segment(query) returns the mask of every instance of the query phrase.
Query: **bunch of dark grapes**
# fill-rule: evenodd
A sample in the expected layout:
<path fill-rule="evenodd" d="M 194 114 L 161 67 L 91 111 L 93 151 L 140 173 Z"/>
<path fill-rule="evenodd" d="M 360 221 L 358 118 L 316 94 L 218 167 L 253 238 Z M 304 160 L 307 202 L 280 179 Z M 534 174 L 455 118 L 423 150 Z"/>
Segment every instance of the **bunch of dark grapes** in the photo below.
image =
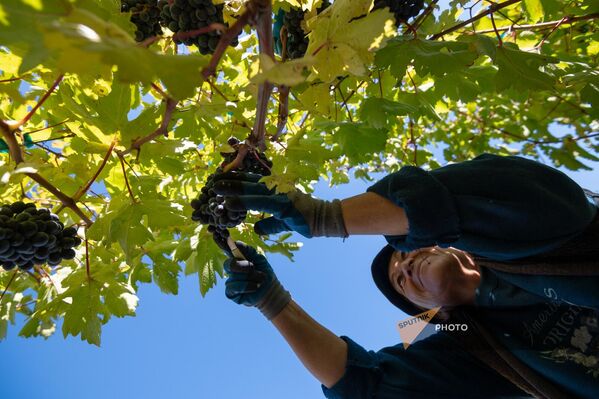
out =
<path fill-rule="evenodd" d="M 214 5 L 211 0 L 174 0 L 171 5 L 165 0 L 159 1 L 161 23 L 175 33 L 182 32 L 191 31 L 206 27 L 213 23 L 217 23 L 224 24 L 223 13 L 224 4 Z M 196 45 L 202 54 L 213 54 L 220 39 L 221 34 L 217 31 L 210 32 L 181 40 L 176 40 L 177 45 L 183 43 L 189 46 Z M 235 47 L 238 43 L 237 38 L 230 44 Z"/>
<path fill-rule="evenodd" d="M 396 25 L 399 25 L 400 21 L 406 21 L 410 18 L 418 15 L 424 6 L 424 0 L 375 0 L 373 9 L 377 9 L 387 7 L 394 15 L 396 21 Z"/>
<path fill-rule="evenodd" d="M 287 59 L 294 59 L 303 57 L 307 49 L 309 42 L 303 29 L 301 24 L 305 17 L 305 12 L 300 8 L 293 8 L 285 13 L 283 24 L 287 31 L 286 50 L 286 55 Z M 317 13 L 319 13 L 329 6 L 330 4 L 328 0 L 324 0 L 319 8 L 318 7 Z"/>
<path fill-rule="evenodd" d="M 135 25 L 137 29 L 135 32 L 135 40 L 139 42 L 151 37 L 163 34 L 160 24 L 160 8 L 159 8 L 156 0 L 121 0 L 121 12 L 130 12 L 131 14 L 130 21 Z"/>
<path fill-rule="evenodd" d="M 20 201 L 9 205 L 1 205 L 0 210 L 0 265 L 7 271 L 12 269 L 16 266 L 23 270 L 29 270 L 36 264 L 40 265 L 46 263 L 52 266 L 60 264 L 63 259 L 72 259 L 76 256 L 73 248 L 81 244 L 81 240 L 77 235 L 77 229 L 73 227 L 64 228 L 57 215 L 53 214 L 47 209 L 43 208 L 37 209 L 34 203 L 24 203 Z"/>
<path fill-rule="evenodd" d="M 238 211 L 231 210 L 226 207 L 225 201 L 225 197 L 216 194 L 213 189 L 215 177 L 223 172 L 224 167 L 235 159 L 237 155 L 237 150 L 240 143 L 236 138 L 230 138 L 228 142 L 236 151 L 229 153 L 220 153 L 224 158 L 223 162 L 216 170 L 214 174 L 209 175 L 199 197 L 191 201 L 191 205 L 194 210 L 192 214 L 192 220 L 208 225 L 208 231 L 212 233 L 215 241 L 222 248 L 227 248 L 226 240 L 229 235 L 228 228 L 234 227 L 243 222 L 248 213 L 244 210 Z M 258 174 L 266 176 L 271 174 L 270 169 L 272 166 L 272 162 L 266 158 L 264 154 L 250 151 L 245 157 L 242 165 L 235 170 Z"/>

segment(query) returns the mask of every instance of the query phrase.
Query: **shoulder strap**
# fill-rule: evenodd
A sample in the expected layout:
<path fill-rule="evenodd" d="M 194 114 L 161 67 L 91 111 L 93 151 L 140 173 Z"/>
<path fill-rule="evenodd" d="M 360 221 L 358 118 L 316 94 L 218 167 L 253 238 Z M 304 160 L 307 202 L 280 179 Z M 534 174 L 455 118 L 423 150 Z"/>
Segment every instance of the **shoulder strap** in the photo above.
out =
<path fill-rule="evenodd" d="M 545 399 L 566 399 L 571 397 L 553 383 L 523 363 L 495 339 L 487 329 L 477 321 L 474 315 L 467 311 L 462 310 L 451 315 L 469 326 L 468 331 L 453 332 L 452 336 L 458 340 L 464 348 L 480 361 L 488 366 L 522 390 L 536 398 Z"/>

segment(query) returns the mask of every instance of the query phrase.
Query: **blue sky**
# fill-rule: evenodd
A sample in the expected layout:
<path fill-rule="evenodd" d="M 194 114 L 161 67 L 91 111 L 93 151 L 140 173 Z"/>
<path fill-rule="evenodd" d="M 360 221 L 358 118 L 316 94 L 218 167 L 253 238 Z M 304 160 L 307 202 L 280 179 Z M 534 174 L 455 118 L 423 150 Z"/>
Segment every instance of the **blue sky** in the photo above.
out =
<path fill-rule="evenodd" d="M 301 399 L 322 397 L 320 385 L 302 366 L 273 327 L 254 309 L 237 305 L 224 298 L 222 281 L 202 299 L 199 293 L 196 277 L 182 279 L 179 296 L 167 296 L 151 285 L 142 286 L 139 292 L 140 304 L 135 318 L 114 319 L 104 327 L 101 349 L 72 338 L 64 340 L 59 332 L 48 340 L 18 338 L 18 328 L 10 328 L 8 339 L 0 343 L 0 374 L 2 378 L 1 390 L 3 398 L 87 399 L 98 398 L 227 398 L 273 398 Z M 270 260 L 280 279 L 298 303 L 317 320 L 339 335 L 347 335 L 368 349 L 375 349 L 400 343 L 395 324 L 405 316 L 380 295 L 371 281 L 369 267 L 372 257 L 384 243 L 383 237 L 361 236 L 343 240 L 322 238 L 306 240 L 293 263 L 280 256 L 269 256 Z M 323 182 L 316 185 L 316 195 L 322 198 L 346 197 L 363 192 L 368 184 L 353 180 L 350 184 L 330 189 Z M 579 184 L 599 190 L 599 177 L 590 172 L 570 174 Z"/>

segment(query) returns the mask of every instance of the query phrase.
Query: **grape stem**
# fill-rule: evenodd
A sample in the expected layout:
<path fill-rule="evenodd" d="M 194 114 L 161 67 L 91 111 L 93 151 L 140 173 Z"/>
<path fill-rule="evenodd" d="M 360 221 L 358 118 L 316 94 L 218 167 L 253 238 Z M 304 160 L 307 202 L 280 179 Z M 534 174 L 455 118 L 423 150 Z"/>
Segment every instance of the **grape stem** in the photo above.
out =
<path fill-rule="evenodd" d="M 249 145 L 244 143 L 245 144 L 240 144 L 239 147 L 237 155 L 235 159 L 224 167 L 223 170 L 224 173 L 239 168 L 242 164 L 243 161 L 249 150 Z"/>
<path fill-rule="evenodd" d="M 5 294 L 14 280 L 18 272 L 18 269 L 14 271 L 13 274 L 10 279 L 5 288 L 0 296 L 0 304 Z"/>
<path fill-rule="evenodd" d="M 58 293 L 58 289 L 56 285 L 49 274 L 40 266 L 34 266 L 35 270 L 43 277 L 48 279 L 56 292 Z"/>
<path fill-rule="evenodd" d="M 351 123 L 353 123 L 353 120 L 351 112 L 347 103 L 348 99 L 345 98 L 341 89 L 340 85 L 336 87 L 340 95 L 343 102 L 344 103 L 342 103 L 346 110 L 348 118 Z"/>
<path fill-rule="evenodd" d="M 87 235 L 87 229 L 85 232 L 85 257 L 86 273 L 88 281 L 92 280 L 91 279 L 90 267 L 89 252 L 89 245 Z"/>
<path fill-rule="evenodd" d="M 217 87 L 211 80 L 212 79 L 206 79 L 206 81 L 210 86 L 212 90 L 222 97 L 225 101 L 229 102 L 230 101 L 222 91 L 220 91 Z"/>
<path fill-rule="evenodd" d="M 434 0 L 429 3 L 429 4 L 425 10 L 416 20 L 412 25 L 412 27 L 416 32 L 424 22 L 431 14 L 439 0 Z M 406 29 L 409 30 L 408 26 Z"/>
<path fill-rule="evenodd" d="M 491 12 L 490 17 L 494 32 L 495 33 L 498 40 L 498 46 L 499 48 L 503 47 L 503 41 L 501 37 L 501 36 L 497 30 L 497 29 L 494 18 L 494 14 L 492 13 Z"/>

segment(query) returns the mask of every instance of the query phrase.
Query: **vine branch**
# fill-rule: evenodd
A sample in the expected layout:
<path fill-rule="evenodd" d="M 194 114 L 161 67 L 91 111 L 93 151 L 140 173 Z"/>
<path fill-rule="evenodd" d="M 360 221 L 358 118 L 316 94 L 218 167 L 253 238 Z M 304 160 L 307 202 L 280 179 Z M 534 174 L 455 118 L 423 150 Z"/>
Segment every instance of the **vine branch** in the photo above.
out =
<path fill-rule="evenodd" d="M 180 41 L 214 31 L 226 32 L 228 28 L 224 25 L 220 23 L 213 23 L 209 25 L 198 29 L 187 31 L 182 31 L 177 33 L 172 36 L 173 40 L 180 40 Z"/>
<path fill-rule="evenodd" d="M 45 127 L 32 130 L 25 132 L 22 133 L 24 134 L 31 134 L 46 130 L 50 129 L 54 127 L 62 125 L 69 121 L 69 119 L 65 119 L 64 121 L 56 123 L 52 125 L 49 125 Z M 48 141 L 50 140 L 46 140 L 44 141 Z"/>
<path fill-rule="evenodd" d="M 15 130 L 24 125 L 35 113 L 47 99 L 55 90 L 58 86 L 64 77 L 64 74 L 60 74 L 57 78 L 52 85 L 46 92 L 43 96 L 24 118 L 22 118 L 13 128 Z"/>
<path fill-rule="evenodd" d="M 131 143 L 130 147 L 122 151 L 117 152 L 120 158 L 130 153 L 134 150 L 139 150 L 142 145 L 156 138 L 161 135 L 166 136 L 168 135 L 168 126 L 172 118 L 174 112 L 178 103 L 178 101 L 171 98 L 166 98 L 166 108 L 160 125 L 155 131 L 151 133 L 146 136 L 139 138 L 135 140 Z"/>
<path fill-rule="evenodd" d="M 285 127 L 287 123 L 289 110 L 288 108 L 289 102 L 290 87 L 285 85 L 281 85 L 278 89 L 279 95 L 278 119 L 277 126 L 277 131 L 275 135 L 271 137 L 270 141 L 277 141 L 283 133 Z"/>
<path fill-rule="evenodd" d="M 503 32 L 501 31 L 518 30 L 541 30 L 554 28 L 558 25 L 572 24 L 579 21 L 596 19 L 599 18 L 599 13 L 593 13 L 589 14 L 580 16 L 567 16 L 560 20 L 555 21 L 551 21 L 540 23 L 535 24 L 517 25 L 513 25 L 497 27 L 496 31 Z M 486 33 L 490 33 L 494 32 L 494 29 L 478 30 L 477 33 L 481 34 Z"/>
<path fill-rule="evenodd" d="M 492 4 L 488 9 L 481 13 L 471 18 L 456 25 L 431 36 L 428 40 L 435 40 L 443 36 L 453 32 L 478 20 L 488 15 L 493 13 L 498 10 L 509 6 L 519 2 L 522 0 L 508 0 L 501 3 Z"/>
<path fill-rule="evenodd" d="M 70 209 L 82 219 L 86 225 L 91 226 L 92 222 L 86 214 L 76 205 L 76 201 L 61 191 L 37 172 L 33 173 L 24 173 L 30 178 L 50 192 L 61 201 L 64 205 Z M 0 120 L 0 128 L 3 137 L 9 149 L 9 152 L 17 165 L 24 162 L 21 147 L 16 140 L 14 126 L 8 124 L 4 121 Z"/>
<path fill-rule="evenodd" d="M 255 24 L 258 37 L 260 53 L 269 57 L 274 61 L 274 46 L 272 27 L 272 4 L 270 0 L 254 0 L 256 8 L 255 19 L 254 24 Z M 267 108 L 274 85 L 266 80 L 259 86 L 257 100 L 256 113 L 253 130 L 249 138 L 250 144 L 264 151 L 265 145 L 264 141 L 266 130 Z"/>
<path fill-rule="evenodd" d="M 520 140 L 528 142 L 539 145 L 552 144 L 556 144 L 561 143 L 565 141 L 566 137 L 562 138 L 559 138 L 551 140 L 539 140 L 527 138 L 517 134 L 508 131 L 504 129 L 496 129 L 500 132 L 505 135 L 516 138 Z M 573 137 L 568 135 L 567 139 L 574 141 L 591 138 L 599 136 L 599 132 L 591 133 L 587 135 Z"/>
<path fill-rule="evenodd" d="M 75 201 L 79 201 L 80 198 L 84 196 L 86 192 L 90 189 L 92 185 L 100 174 L 107 163 L 108 159 L 109 159 L 116 144 L 116 140 L 113 140 L 99 167 L 95 173 L 85 185 L 73 195 L 72 199 Z M 60 205 L 62 206 L 56 211 L 56 213 L 61 211 L 64 205 Z"/>
<path fill-rule="evenodd" d="M 217 66 L 227 47 L 241 32 L 253 17 L 256 11 L 254 7 L 252 7 L 253 4 L 251 1 L 247 3 L 246 11 L 239 17 L 233 25 L 222 34 L 208 65 L 203 69 L 202 74 L 205 79 L 215 74 Z"/>

